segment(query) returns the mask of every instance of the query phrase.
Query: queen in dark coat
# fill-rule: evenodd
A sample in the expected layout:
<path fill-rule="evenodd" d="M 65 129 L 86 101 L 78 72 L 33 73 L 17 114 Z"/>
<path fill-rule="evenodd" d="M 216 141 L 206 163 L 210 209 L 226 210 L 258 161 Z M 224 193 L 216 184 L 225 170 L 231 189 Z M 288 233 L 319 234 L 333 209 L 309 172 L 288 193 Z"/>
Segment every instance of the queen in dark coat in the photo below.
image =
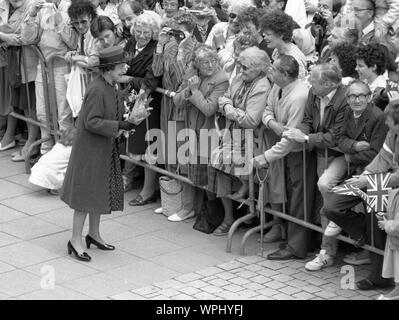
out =
<path fill-rule="evenodd" d="M 150 142 L 146 141 L 145 137 L 148 130 L 160 128 L 160 118 L 161 94 L 154 92 L 161 79 L 155 77 L 152 70 L 153 55 L 156 48 L 157 42 L 154 38 L 158 36 L 159 31 L 159 27 L 151 15 L 145 13 L 137 17 L 132 28 L 132 36 L 125 47 L 125 51 L 128 52 L 131 58 L 128 63 L 129 67 L 126 75 L 129 76 L 126 80 L 137 93 L 141 89 L 150 90 L 152 101 L 149 105 L 152 109 L 150 117 L 136 128 L 134 134 L 129 138 L 128 145 L 128 152 L 138 160 L 143 160 L 148 146 Z M 156 201 L 156 172 L 145 168 L 145 177 L 143 189 L 135 199 L 129 202 L 129 205 L 137 206 Z"/>
<path fill-rule="evenodd" d="M 83 226 L 88 212 L 90 220 L 89 233 L 86 237 L 87 249 L 92 244 L 103 250 L 114 250 L 114 247 L 105 243 L 100 236 L 99 227 L 101 215 L 123 210 L 123 187 L 117 139 L 121 130 L 131 131 L 136 125 L 122 120 L 124 109 L 116 85 L 122 75 L 126 73 L 127 67 L 125 61 L 123 48 L 116 46 L 101 50 L 99 55 L 101 75 L 91 83 L 87 90 L 77 124 L 77 131 L 73 146 L 72 151 L 61 194 L 61 199 L 75 210 L 73 221 L 73 231 L 72 238 L 68 243 L 68 254 L 74 253 L 77 259 L 90 262 L 90 257 L 83 249 L 82 236 Z M 139 123 L 144 119 L 135 119 L 135 124 Z"/>

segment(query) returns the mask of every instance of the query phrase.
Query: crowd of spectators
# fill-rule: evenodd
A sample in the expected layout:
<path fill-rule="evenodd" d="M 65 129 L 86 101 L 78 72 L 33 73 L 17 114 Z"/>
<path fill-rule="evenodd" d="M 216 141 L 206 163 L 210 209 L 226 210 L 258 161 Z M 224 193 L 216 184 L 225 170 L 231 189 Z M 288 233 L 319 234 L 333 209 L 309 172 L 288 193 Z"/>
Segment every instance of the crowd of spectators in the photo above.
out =
<path fill-rule="evenodd" d="M 196 204 L 206 198 L 219 198 L 224 208 L 224 219 L 212 234 L 222 236 L 228 233 L 235 219 L 235 202 L 245 202 L 249 195 L 249 173 L 245 166 L 268 170 L 264 198 L 267 206 L 302 220 L 307 216 L 308 221 L 321 225 L 324 231 L 321 239 L 316 239 L 309 228 L 277 218 L 262 241 L 268 242 L 284 241 L 278 250 L 268 255 L 270 260 L 304 259 L 320 243 L 320 252 L 306 264 L 306 270 L 317 271 L 333 264 L 339 248 L 336 236 L 342 232 L 355 241 L 354 252 L 343 259 L 349 264 L 371 263 L 370 275 L 356 284 L 359 290 L 367 290 L 396 284 L 395 290 L 379 299 L 399 299 L 399 208 L 396 201 L 397 193 L 391 193 L 386 215 L 380 219 L 365 210 L 362 198 L 334 193 L 334 187 L 346 183 L 366 191 L 368 174 L 392 172 L 388 187 L 399 188 L 398 170 L 399 96 L 399 0 L 162 0 L 0 0 L 0 152 L 18 147 L 10 161 L 23 161 L 33 153 L 36 163 L 30 180 L 57 194 L 68 166 L 66 190 L 62 197 L 77 211 L 89 211 L 91 198 L 82 188 L 90 179 L 74 190 L 71 180 L 84 179 L 84 174 L 94 174 L 95 170 L 72 171 L 68 163 L 73 141 L 91 135 L 82 132 L 87 120 L 79 120 L 79 111 L 72 108 L 67 98 L 71 83 L 66 76 L 78 67 L 86 77 L 102 76 L 112 84 L 117 81 L 117 91 L 143 91 L 151 95 L 150 114 L 147 119 L 134 125 L 120 124 L 119 129 L 133 130 L 128 139 L 120 138 L 118 149 L 111 143 L 106 152 L 114 159 L 116 150 L 123 147 L 132 159 L 148 162 L 148 130 L 160 129 L 165 140 L 156 155 L 162 168 L 189 178 L 193 184 L 182 184 L 183 209 L 168 217 L 169 221 L 178 222 L 194 217 Z M 60 142 L 55 144 L 47 127 L 46 95 L 47 85 L 37 51 L 47 58 L 58 55 L 53 67 L 57 125 L 62 135 Z M 128 205 L 141 206 L 156 201 L 160 194 L 156 171 L 145 167 L 143 188 Z M 179 158 L 178 149 L 192 140 L 178 141 L 174 135 L 187 129 L 195 133 L 190 163 L 174 163 L 173 159 Z M 141 169 L 127 161 L 122 164 L 123 192 L 135 187 Z M 123 208 L 123 202 L 114 206 L 114 190 L 108 198 L 100 190 L 97 194 L 104 206 L 97 203 L 96 212 L 111 211 Z M 106 53 L 113 54 L 123 49 L 126 59 L 126 68 L 106 68 Z M 199 143 L 202 130 L 216 134 L 219 145 L 205 154 Z M 105 250 L 114 250 L 99 235 L 99 219 L 93 219 L 93 230 L 87 243 L 97 245 Z M 112 89 L 103 83 L 81 83 L 94 100 L 99 93 L 112 95 Z M 80 235 L 75 233 L 67 249 L 87 262 Z M 85 96 L 81 114 L 101 117 Z M 385 256 L 359 249 L 372 240 L 375 247 L 385 251 Z M 248 132 L 259 141 L 252 154 L 247 154 Z M 12 112 L 40 122 L 42 126 L 17 121 Z M 117 180 L 96 177 L 99 183 L 115 183 L 120 187 Z M 79 143 L 79 151 L 86 154 L 91 146 Z M 110 96 L 103 99 L 105 104 L 120 103 Z M 73 166 L 80 156 L 72 151 Z M 157 86 L 173 94 L 157 93 Z M 112 123 L 105 122 L 111 131 L 117 129 Z M 86 201 L 74 201 L 75 197 L 87 197 Z M 107 157 L 96 159 L 92 161 L 109 161 Z M 43 139 L 39 149 L 35 142 Z M 307 170 L 306 184 L 302 173 Z"/>

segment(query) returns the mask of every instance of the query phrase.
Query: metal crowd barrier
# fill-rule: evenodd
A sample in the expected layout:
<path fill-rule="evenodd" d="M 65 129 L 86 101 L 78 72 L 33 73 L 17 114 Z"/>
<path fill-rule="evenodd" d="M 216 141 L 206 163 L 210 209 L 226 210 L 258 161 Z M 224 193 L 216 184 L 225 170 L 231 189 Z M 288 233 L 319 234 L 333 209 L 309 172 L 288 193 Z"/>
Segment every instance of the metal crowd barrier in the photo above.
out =
<path fill-rule="evenodd" d="M 249 206 L 249 213 L 235 221 L 230 230 L 227 237 L 226 251 L 231 252 L 233 237 L 240 225 L 255 218 L 260 218 L 260 225 L 250 229 L 245 233 L 241 241 L 240 249 L 240 253 L 244 255 L 246 244 L 250 236 L 260 231 L 261 235 L 260 249 L 263 256 L 263 231 L 276 223 L 273 221 L 265 223 L 265 214 L 268 213 L 274 216 L 318 232 L 323 233 L 323 228 L 308 221 L 308 210 L 306 200 L 304 203 L 305 219 L 301 220 L 293 217 L 286 213 L 285 202 L 283 205 L 283 212 L 276 211 L 269 208 L 264 208 L 263 204 L 267 199 L 259 198 L 259 202 L 255 197 L 255 184 L 254 173 L 249 175 L 249 198 L 237 201 Z M 50 137 L 38 140 L 29 148 L 28 155 L 25 161 L 26 172 L 30 174 L 30 166 L 29 159 L 34 148 L 44 142 L 50 140 L 53 136 L 56 142 L 59 136 L 58 125 L 56 92 L 54 81 L 54 64 L 56 60 L 64 58 L 56 55 L 45 58 L 37 46 L 30 46 L 35 52 L 39 59 L 41 66 L 45 105 L 46 115 L 47 119 L 45 125 L 35 119 L 12 112 L 11 116 L 29 123 L 47 129 L 50 133 Z M 136 160 L 121 154 L 121 159 L 168 176 L 188 184 L 193 185 L 190 179 L 176 174 L 145 162 Z M 258 132 L 258 139 L 249 144 L 251 147 L 251 154 L 253 154 L 254 148 L 264 149 L 265 144 L 263 140 L 263 131 Z M 383 255 L 383 250 L 378 249 L 373 246 L 374 240 L 372 235 L 372 245 L 365 245 L 363 248 L 375 253 Z M 173 98 L 175 93 L 171 91 L 156 87 L 155 91 Z M 307 180 L 307 169 L 304 165 L 303 175 L 304 181 L 304 199 L 307 198 L 306 190 Z M 352 244 L 356 242 L 348 237 L 340 235 L 336 239 Z M 260 185 L 261 196 L 263 195 L 262 188 L 266 179 L 257 174 Z M 27 92 L 29 113 L 31 113 L 31 103 L 29 99 L 29 92 Z M 258 202 L 264 210 L 260 212 L 255 209 Z M 303 146 L 303 160 L 306 164 L 306 150 Z M 283 183 L 285 184 L 285 176 L 282 174 Z M 205 186 L 199 188 L 209 191 Z M 25 70 L 25 78 L 28 78 Z M 253 142 L 257 143 L 256 148 Z M 23 50 L 23 57 L 25 57 Z"/>
<path fill-rule="evenodd" d="M 240 254 L 244 255 L 246 244 L 250 236 L 258 232 L 261 232 L 260 250 L 263 257 L 263 233 L 265 229 L 269 228 L 277 222 L 273 221 L 265 223 L 265 214 L 267 213 L 287 221 L 324 234 L 324 230 L 318 225 L 311 223 L 308 218 L 308 204 L 304 200 L 304 209 L 305 215 L 303 220 L 293 217 L 286 212 L 286 204 L 282 203 L 283 213 L 263 206 L 266 199 L 259 198 L 259 202 L 255 197 L 255 184 L 254 173 L 249 175 L 249 198 L 237 201 L 249 206 L 249 213 L 235 221 L 230 229 L 227 237 L 226 252 L 231 252 L 232 246 L 232 241 L 233 237 L 240 225 L 255 218 L 259 218 L 261 223 L 257 226 L 248 230 L 242 237 L 240 248 Z M 193 183 L 187 178 L 168 171 L 142 161 L 136 160 L 122 154 L 121 158 L 132 163 L 171 177 L 187 184 L 193 185 Z M 372 227 L 371 245 L 364 245 L 363 248 L 377 254 L 383 255 L 384 251 L 375 247 L 374 246 L 373 228 Z M 303 167 L 304 195 L 304 199 L 307 199 L 307 168 L 305 164 Z M 263 149 L 265 145 L 263 138 L 263 131 L 261 130 L 257 141 L 258 145 L 252 148 L 252 153 L 255 148 Z M 173 98 L 176 93 L 158 87 L 155 91 Z M 345 236 L 340 235 L 335 238 L 350 244 L 355 244 L 354 240 Z M 263 195 L 262 189 L 265 179 L 257 172 L 258 181 L 260 182 L 260 194 Z M 304 143 L 303 146 L 303 163 L 306 163 L 306 151 Z M 256 210 L 256 203 L 261 204 L 262 212 Z M 285 187 L 285 175 L 283 174 L 281 178 Z M 372 215 L 370 215 L 371 221 L 371 225 L 373 225 Z M 207 188 L 201 187 L 199 188 L 209 191 Z M 326 149 L 326 157 L 325 161 L 328 162 Z M 284 158 L 280 161 L 284 162 Z"/>
<path fill-rule="evenodd" d="M 57 111 L 58 113 L 55 87 L 54 82 L 54 64 L 56 60 L 63 57 L 53 56 L 49 57 L 46 59 L 39 48 L 33 45 L 28 46 L 22 46 L 23 71 L 26 80 L 28 77 L 27 70 L 23 67 L 27 65 L 25 51 L 27 47 L 31 48 L 35 53 L 39 60 L 41 67 L 44 96 L 46 115 L 46 123 L 41 123 L 36 119 L 36 115 L 29 117 L 17 113 L 13 111 L 9 114 L 17 119 L 18 119 L 30 124 L 47 129 L 50 133 L 50 136 L 46 138 L 42 138 L 36 141 L 29 147 L 27 156 L 25 159 L 25 170 L 27 174 L 30 174 L 30 158 L 35 147 L 39 146 L 44 142 L 48 141 L 54 137 L 55 141 L 58 141 L 59 134 L 58 130 Z M 29 115 L 32 115 L 32 105 L 29 94 L 28 83 L 25 83 L 26 89 Z"/>

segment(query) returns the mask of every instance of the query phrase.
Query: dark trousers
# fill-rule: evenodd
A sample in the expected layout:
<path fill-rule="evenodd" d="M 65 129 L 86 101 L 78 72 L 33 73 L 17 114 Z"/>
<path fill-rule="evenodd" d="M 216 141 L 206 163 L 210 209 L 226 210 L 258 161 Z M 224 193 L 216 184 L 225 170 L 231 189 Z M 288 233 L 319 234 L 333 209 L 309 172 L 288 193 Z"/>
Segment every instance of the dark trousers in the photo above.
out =
<path fill-rule="evenodd" d="M 373 234 L 374 240 L 374 247 L 383 250 L 385 249 L 386 233 L 378 228 L 378 222 L 374 214 L 365 213 L 365 214 L 353 212 L 351 209 L 363 201 L 359 197 L 341 195 L 333 193 L 324 205 L 323 210 L 327 217 L 347 232 L 352 239 L 359 239 L 362 235 L 366 235 L 368 240 L 368 244 L 372 244 L 371 239 Z M 388 281 L 381 276 L 382 272 L 383 256 L 370 252 L 370 256 L 371 268 L 369 276 L 367 278 L 375 284 L 383 284 Z"/>
<path fill-rule="evenodd" d="M 302 152 L 295 152 L 287 155 L 285 159 L 285 176 L 288 201 L 288 213 L 292 216 L 301 220 L 305 220 L 304 197 L 303 160 L 303 156 Z M 288 241 L 288 245 L 293 251 L 294 255 L 300 258 L 305 258 L 307 255 L 312 231 L 295 223 L 288 222 L 288 230 L 287 235 Z M 307 170 L 307 197 L 306 202 L 308 206 L 307 211 L 307 217 L 309 222 L 313 221 L 314 211 L 313 207 L 316 190 L 316 175 L 312 173 L 317 171 L 315 170 Z M 316 162 L 315 154 L 307 153 L 307 159 L 306 164 L 307 168 L 315 168 Z"/>

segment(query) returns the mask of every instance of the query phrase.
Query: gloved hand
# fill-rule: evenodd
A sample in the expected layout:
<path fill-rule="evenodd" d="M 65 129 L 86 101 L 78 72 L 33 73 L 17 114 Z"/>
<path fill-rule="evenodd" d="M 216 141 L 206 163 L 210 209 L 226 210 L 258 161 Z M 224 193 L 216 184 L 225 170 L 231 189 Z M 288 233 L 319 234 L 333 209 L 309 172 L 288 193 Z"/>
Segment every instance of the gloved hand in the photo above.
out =
<path fill-rule="evenodd" d="M 127 121 L 119 121 L 119 129 L 127 131 L 133 130 L 131 129 L 135 128 L 135 125 Z"/>

